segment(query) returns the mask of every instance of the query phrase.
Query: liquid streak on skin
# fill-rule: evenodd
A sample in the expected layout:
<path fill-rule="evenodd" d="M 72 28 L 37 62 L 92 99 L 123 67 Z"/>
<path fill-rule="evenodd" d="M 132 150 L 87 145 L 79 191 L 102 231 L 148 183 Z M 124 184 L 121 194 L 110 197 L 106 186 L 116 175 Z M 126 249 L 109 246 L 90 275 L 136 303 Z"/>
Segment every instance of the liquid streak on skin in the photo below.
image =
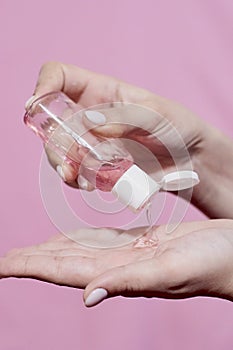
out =
<path fill-rule="evenodd" d="M 154 230 L 153 231 L 152 211 L 152 204 L 150 200 L 145 207 L 148 226 L 143 236 L 136 240 L 135 245 L 134 243 L 134 248 L 146 248 L 150 247 L 153 248 L 157 248 L 159 243 L 159 240 Z"/>

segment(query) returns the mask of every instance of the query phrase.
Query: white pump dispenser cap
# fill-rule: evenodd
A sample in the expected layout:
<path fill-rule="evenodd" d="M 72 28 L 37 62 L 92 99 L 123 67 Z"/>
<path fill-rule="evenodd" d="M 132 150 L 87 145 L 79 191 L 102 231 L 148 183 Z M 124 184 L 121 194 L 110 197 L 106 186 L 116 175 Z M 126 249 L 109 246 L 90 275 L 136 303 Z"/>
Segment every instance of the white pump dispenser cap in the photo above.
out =
<path fill-rule="evenodd" d="M 117 196 L 120 202 L 121 202 L 135 211 L 143 207 L 145 203 L 147 203 L 150 198 L 161 189 L 168 191 L 176 191 L 186 189 L 194 186 L 199 183 L 199 179 L 198 174 L 192 171 L 179 171 L 175 172 L 165 175 L 159 183 L 155 181 L 147 174 L 137 166 L 134 164 L 126 171 L 116 183 L 112 189 L 112 193 Z"/>

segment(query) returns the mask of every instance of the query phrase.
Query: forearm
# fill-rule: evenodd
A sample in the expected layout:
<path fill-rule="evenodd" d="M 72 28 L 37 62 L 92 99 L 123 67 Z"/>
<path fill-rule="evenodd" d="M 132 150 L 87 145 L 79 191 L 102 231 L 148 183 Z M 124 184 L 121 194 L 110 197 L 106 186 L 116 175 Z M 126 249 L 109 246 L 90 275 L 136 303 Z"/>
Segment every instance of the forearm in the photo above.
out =
<path fill-rule="evenodd" d="M 206 134 L 203 140 L 200 151 L 196 155 L 193 160 L 195 170 L 197 171 L 200 177 L 200 183 L 194 190 L 192 203 L 211 218 L 233 218 L 233 141 L 225 135 L 216 129 L 211 127 L 205 130 Z"/>

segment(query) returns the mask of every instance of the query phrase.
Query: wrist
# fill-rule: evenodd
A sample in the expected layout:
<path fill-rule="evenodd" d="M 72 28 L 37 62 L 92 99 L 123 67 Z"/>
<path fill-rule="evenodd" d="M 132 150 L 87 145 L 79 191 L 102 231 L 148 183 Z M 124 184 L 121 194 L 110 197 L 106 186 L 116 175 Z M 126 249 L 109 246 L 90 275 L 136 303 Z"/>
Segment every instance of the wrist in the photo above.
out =
<path fill-rule="evenodd" d="M 233 220 L 221 220 L 222 228 L 219 233 L 224 241 L 224 245 L 222 246 L 223 250 L 221 252 L 222 258 L 219 265 L 219 270 L 216 276 L 217 281 L 215 282 L 216 287 L 216 296 L 228 300 L 233 301 L 233 268 L 232 270 L 233 262 Z"/>
<path fill-rule="evenodd" d="M 218 130 L 211 126 L 207 126 L 203 134 L 202 140 L 192 158 L 195 171 L 197 171 L 200 177 L 200 184 L 194 189 L 192 202 L 195 205 L 207 215 L 212 218 L 233 218 L 233 176 L 232 178 L 233 170 L 233 160 L 232 156 L 233 152 L 233 144 L 232 140 Z"/>

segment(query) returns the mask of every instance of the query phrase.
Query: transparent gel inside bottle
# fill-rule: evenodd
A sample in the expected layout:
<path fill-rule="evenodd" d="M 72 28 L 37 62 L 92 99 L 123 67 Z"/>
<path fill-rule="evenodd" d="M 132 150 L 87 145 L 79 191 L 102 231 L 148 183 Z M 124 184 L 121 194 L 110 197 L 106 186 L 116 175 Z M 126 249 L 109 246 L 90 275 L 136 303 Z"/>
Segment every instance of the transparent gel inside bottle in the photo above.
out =
<path fill-rule="evenodd" d="M 24 117 L 25 122 L 48 146 L 52 150 L 68 163 L 75 168 L 79 167 L 79 171 L 94 187 L 103 191 L 111 191 L 113 187 L 122 174 L 133 165 L 133 160 L 131 156 L 123 146 L 120 140 L 116 139 L 101 139 L 88 130 L 83 122 L 84 112 L 80 109 L 78 105 L 71 100 L 64 94 L 60 92 L 51 92 L 39 98 L 32 103 Z"/>
<path fill-rule="evenodd" d="M 162 189 L 170 191 L 191 187 L 199 182 L 197 174 L 191 171 L 177 172 L 164 177 L 160 182 L 156 182 L 135 164 L 131 155 L 125 148 L 120 139 L 106 139 L 98 137 L 85 125 L 85 111 L 81 107 L 70 99 L 64 94 L 60 92 L 51 92 L 33 101 L 24 117 L 25 122 L 43 141 L 47 146 L 65 162 L 71 165 L 74 169 L 78 169 L 78 174 L 85 178 L 97 189 L 102 191 L 111 192 L 126 206 L 130 208 L 135 212 L 145 207 L 153 195 Z"/>

